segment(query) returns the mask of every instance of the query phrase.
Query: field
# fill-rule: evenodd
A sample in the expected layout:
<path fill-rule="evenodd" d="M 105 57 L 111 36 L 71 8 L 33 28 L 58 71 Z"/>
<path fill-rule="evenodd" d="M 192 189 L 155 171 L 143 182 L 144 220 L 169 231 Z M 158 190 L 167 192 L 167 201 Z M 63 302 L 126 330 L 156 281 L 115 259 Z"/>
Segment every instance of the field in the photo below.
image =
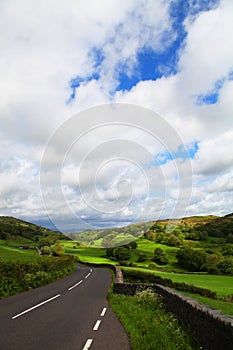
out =
<path fill-rule="evenodd" d="M 66 253 L 73 254 L 77 256 L 79 260 L 83 262 L 97 263 L 113 263 L 113 261 L 102 256 L 105 254 L 105 249 L 87 246 L 81 245 L 77 245 L 77 243 L 73 241 L 61 241 L 62 245 L 63 246 Z"/>
<path fill-rule="evenodd" d="M 20 249 L 19 246 L 27 245 L 30 241 L 26 239 L 20 239 L 18 240 L 8 241 L 0 240 L 0 261 L 14 261 L 18 260 L 25 261 L 33 261 L 37 260 L 38 256 L 37 251 L 33 248 L 28 250 L 24 249 Z"/>
<path fill-rule="evenodd" d="M 142 271 L 147 272 L 159 275 L 164 278 L 168 278 L 175 282 L 182 282 L 194 285 L 198 287 L 205 288 L 209 289 L 216 292 L 219 297 L 225 297 L 229 296 L 233 294 L 233 276 L 210 275 L 206 274 L 196 274 L 198 273 L 191 274 L 166 272 L 156 271 L 143 268 L 139 270 Z M 123 267 L 122 266 L 122 270 L 126 269 L 137 270 L 137 268 Z"/>
<path fill-rule="evenodd" d="M 44 240 L 43 244 L 54 246 L 53 236 L 58 239 L 65 253 L 74 255 L 80 261 L 94 263 L 110 263 L 122 266 L 123 271 L 126 268 L 152 273 L 179 283 L 184 283 L 202 288 L 206 288 L 217 293 L 219 299 L 230 298 L 233 294 L 233 278 L 232 273 L 222 274 L 209 273 L 205 270 L 200 272 L 192 272 L 178 263 L 177 252 L 187 246 L 197 252 L 204 252 L 208 258 L 218 259 L 216 261 L 227 259 L 232 261 L 233 256 L 232 216 L 224 218 L 218 218 L 211 216 L 204 217 L 194 217 L 182 219 L 176 222 L 176 228 L 173 234 L 168 237 L 164 230 L 165 221 L 135 224 L 122 228 L 94 231 L 87 231 L 77 235 L 84 241 L 68 240 L 64 235 L 17 219 L 6 217 L 0 217 L 0 231 L 2 239 L 0 239 L 0 261 L 37 261 L 40 257 L 35 248 Z M 129 240 L 138 236 L 142 236 L 136 239 L 136 248 L 129 247 L 130 256 L 125 261 L 121 261 L 112 255 L 106 255 L 108 248 L 101 248 L 104 241 L 119 244 L 122 239 Z M 214 300 L 198 295 L 191 295 L 198 300 L 229 314 L 233 314 L 233 303 L 225 302 L 221 300 Z M 154 252 L 158 247 L 167 258 L 167 263 L 163 265 L 154 261 Z M 93 240 L 91 245 L 85 245 L 86 234 L 89 242 Z M 227 246 L 231 250 L 224 256 L 224 250 Z M 29 246 L 31 249 L 20 249 L 19 246 Z M 198 228 L 200 224 L 202 229 Z M 214 262 L 216 267 L 218 263 Z"/>

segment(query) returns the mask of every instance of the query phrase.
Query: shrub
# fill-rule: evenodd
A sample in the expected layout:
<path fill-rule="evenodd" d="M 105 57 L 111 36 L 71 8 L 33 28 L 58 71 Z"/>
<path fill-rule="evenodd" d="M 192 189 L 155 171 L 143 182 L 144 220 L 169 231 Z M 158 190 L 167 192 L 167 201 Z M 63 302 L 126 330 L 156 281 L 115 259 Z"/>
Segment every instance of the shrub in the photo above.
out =
<path fill-rule="evenodd" d="M 12 262 L 6 261 L 0 261 L 0 298 L 19 293 L 26 290 L 44 285 L 57 279 L 61 278 L 75 270 L 75 261 L 73 256 L 65 256 L 59 257 L 42 257 L 36 262 L 28 262 L 16 261 Z"/>
<path fill-rule="evenodd" d="M 217 266 L 222 273 L 225 274 L 233 275 L 233 259 L 232 257 L 228 257 L 224 259 L 217 265 Z"/>
<path fill-rule="evenodd" d="M 154 252 L 154 254 L 153 261 L 160 265 L 166 265 L 168 263 L 168 259 L 167 259 L 166 255 L 161 248 L 156 248 Z"/>
<path fill-rule="evenodd" d="M 151 289 L 149 288 L 141 290 L 139 287 L 135 295 L 136 300 L 145 308 L 152 308 L 150 307 L 158 308 L 162 308 L 163 306 L 162 297 L 160 296 Z"/>
<path fill-rule="evenodd" d="M 145 262 L 147 257 L 146 254 L 140 253 L 139 254 L 137 260 L 137 262 Z"/>

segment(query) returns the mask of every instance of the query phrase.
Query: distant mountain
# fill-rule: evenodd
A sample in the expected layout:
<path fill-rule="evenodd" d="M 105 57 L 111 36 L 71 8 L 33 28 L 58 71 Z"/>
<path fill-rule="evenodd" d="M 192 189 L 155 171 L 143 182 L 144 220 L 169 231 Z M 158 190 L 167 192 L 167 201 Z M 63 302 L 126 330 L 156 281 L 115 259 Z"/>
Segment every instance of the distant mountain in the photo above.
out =
<path fill-rule="evenodd" d="M 35 240 L 37 236 L 38 237 L 49 235 L 55 235 L 59 237 L 57 238 L 61 238 L 66 239 L 67 237 L 61 233 L 59 232 L 48 229 L 41 226 L 36 225 L 29 222 L 25 221 L 12 217 L 4 216 L 0 216 L 0 239 L 9 239 L 10 236 L 21 236 L 28 239 Z"/>
<path fill-rule="evenodd" d="M 82 243 L 96 246 L 100 246 L 105 247 L 112 246 L 123 245 L 128 243 L 143 235 L 154 223 L 154 220 L 149 222 L 145 222 L 132 224 L 121 228 L 111 228 L 107 229 L 89 230 L 82 231 L 82 232 L 67 234 L 71 239 L 77 240 Z"/>
<path fill-rule="evenodd" d="M 80 242 L 84 244 L 89 244 L 95 246 L 99 246 L 106 247 L 110 246 L 123 245 L 128 243 L 136 239 L 141 236 L 146 236 L 146 234 L 149 230 L 153 230 L 153 227 L 160 226 L 164 231 L 166 227 L 172 231 L 175 228 L 184 232 L 183 227 L 186 233 L 187 230 L 189 228 L 193 230 L 197 229 L 200 230 L 205 229 L 211 237 L 212 231 L 217 232 L 215 225 L 219 226 L 219 222 L 223 223 L 223 221 L 228 222 L 229 218 L 225 217 L 220 217 L 212 215 L 208 215 L 206 216 L 196 216 L 186 217 L 179 219 L 169 219 L 138 223 L 129 225 L 125 227 L 118 228 L 114 228 L 95 230 L 88 230 L 77 233 L 69 234 L 69 237 Z M 215 234 L 216 236 L 221 237 L 224 235 L 221 231 Z M 227 233 L 229 230 L 228 226 Z M 227 223 L 224 227 L 228 225 Z"/>

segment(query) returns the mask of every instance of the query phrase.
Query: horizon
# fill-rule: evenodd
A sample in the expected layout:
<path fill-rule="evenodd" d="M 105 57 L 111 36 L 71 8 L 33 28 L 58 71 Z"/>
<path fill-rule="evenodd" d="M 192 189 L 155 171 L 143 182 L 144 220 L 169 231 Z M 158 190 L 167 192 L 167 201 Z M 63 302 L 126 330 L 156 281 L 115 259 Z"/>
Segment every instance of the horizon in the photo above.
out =
<path fill-rule="evenodd" d="M 118 226 L 106 227 L 91 229 L 78 230 L 68 231 L 64 230 L 63 234 L 81 233 L 85 231 L 100 230 L 110 230 L 116 228 L 123 228 L 136 224 L 142 224 L 150 222 L 169 221 L 177 221 L 190 218 L 201 217 L 211 217 L 222 218 L 227 217 L 232 215 L 232 213 L 229 213 L 222 216 L 220 216 L 212 214 L 200 215 L 188 216 L 177 218 L 172 218 L 174 219 L 168 218 L 159 219 L 155 220 L 151 220 L 143 222 L 144 221 L 129 223 L 123 226 Z M 18 217 L 16 217 L 5 215 L 0 215 L 0 217 L 7 217 L 16 219 L 24 221 L 30 224 L 32 224 L 46 228 L 53 231 L 60 232 L 52 222 L 48 223 L 34 221 L 24 220 Z"/>

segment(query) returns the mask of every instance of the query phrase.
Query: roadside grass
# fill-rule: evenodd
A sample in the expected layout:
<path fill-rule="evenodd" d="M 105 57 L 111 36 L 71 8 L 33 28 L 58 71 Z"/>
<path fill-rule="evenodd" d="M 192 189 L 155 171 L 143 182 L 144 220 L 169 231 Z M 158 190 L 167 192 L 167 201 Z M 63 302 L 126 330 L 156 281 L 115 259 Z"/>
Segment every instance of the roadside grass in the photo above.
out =
<path fill-rule="evenodd" d="M 206 288 L 216 292 L 219 297 L 227 297 L 233 294 L 233 276 L 214 275 L 202 274 L 194 274 L 196 273 L 191 274 L 166 272 L 154 270 L 151 270 L 144 268 L 122 267 L 121 266 L 123 273 L 125 269 L 132 270 L 136 270 L 145 272 L 159 275 L 164 278 L 168 278 L 175 282 L 182 282 L 202 288 Z"/>
<path fill-rule="evenodd" d="M 109 293 L 109 299 L 112 310 L 116 313 L 130 337 L 131 345 L 134 350 L 165 350 L 163 349 L 170 350 L 195 350 L 200 348 L 192 338 L 189 331 L 181 326 L 173 315 L 167 312 L 162 304 L 161 299 L 156 294 L 149 290 L 139 292 L 134 296 L 130 296 L 115 294 L 112 292 Z"/>

